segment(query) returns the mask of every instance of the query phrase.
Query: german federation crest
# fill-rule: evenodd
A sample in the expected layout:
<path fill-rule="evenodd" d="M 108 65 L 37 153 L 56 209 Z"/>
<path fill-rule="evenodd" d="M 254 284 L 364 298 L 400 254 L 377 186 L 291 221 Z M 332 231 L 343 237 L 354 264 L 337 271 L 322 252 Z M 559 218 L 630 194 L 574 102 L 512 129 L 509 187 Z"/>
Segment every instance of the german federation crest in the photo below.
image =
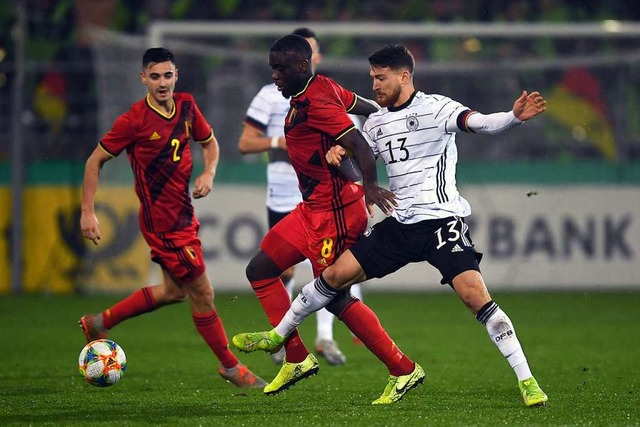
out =
<path fill-rule="evenodd" d="M 409 131 L 414 131 L 418 129 L 419 123 L 419 122 L 416 116 L 408 116 L 406 119 L 406 126 Z"/>

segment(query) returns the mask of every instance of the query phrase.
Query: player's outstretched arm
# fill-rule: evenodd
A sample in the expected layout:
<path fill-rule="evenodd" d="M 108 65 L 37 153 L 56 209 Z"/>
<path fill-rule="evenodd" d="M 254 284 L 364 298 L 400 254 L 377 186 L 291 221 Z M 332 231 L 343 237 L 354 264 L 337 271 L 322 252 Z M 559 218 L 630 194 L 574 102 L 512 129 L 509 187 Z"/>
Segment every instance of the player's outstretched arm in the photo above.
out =
<path fill-rule="evenodd" d="M 201 198 L 206 196 L 211 192 L 213 185 L 213 181 L 216 172 L 219 159 L 219 145 L 217 140 L 214 135 L 211 141 L 202 145 L 203 150 L 204 170 L 195 180 L 195 186 L 192 194 L 195 199 Z"/>
<path fill-rule="evenodd" d="M 546 110 L 546 100 L 537 92 L 527 93 L 527 91 L 523 91 L 519 98 L 514 103 L 513 110 L 506 112 L 502 112 L 487 114 L 483 114 L 476 112 L 469 114 L 466 121 L 466 126 L 470 131 L 478 133 L 497 134 L 520 125 L 526 121 L 542 113 Z"/>
<path fill-rule="evenodd" d="M 98 187 L 100 171 L 105 162 L 112 158 L 101 148 L 97 146 L 86 161 L 83 182 L 83 186 L 80 224 L 83 235 L 86 239 L 91 240 L 96 246 L 101 238 L 100 225 L 94 210 L 95 200 L 95 196 Z"/>

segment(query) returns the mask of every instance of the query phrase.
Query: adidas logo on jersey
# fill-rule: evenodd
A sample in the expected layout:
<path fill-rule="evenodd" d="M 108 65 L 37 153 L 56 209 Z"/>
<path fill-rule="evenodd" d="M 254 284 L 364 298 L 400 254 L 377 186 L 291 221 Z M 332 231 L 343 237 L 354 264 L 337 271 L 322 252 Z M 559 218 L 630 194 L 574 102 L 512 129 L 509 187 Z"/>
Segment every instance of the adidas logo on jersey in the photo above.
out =
<path fill-rule="evenodd" d="M 157 131 L 154 131 L 152 135 L 150 136 L 149 140 L 157 140 L 161 138 L 161 137 L 158 133 Z"/>
<path fill-rule="evenodd" d="M 463 250 L 457 243 L 452 249 L 451 251 L 452 253 L 457 252 L 462 252 Z"/>
<path fill-rule="evenodd" d="M 382 132 L 381 128 L 379 128 L 376 134 L 377 139 L 378 138 L 382 136 L 383 136 L 383 132 Z"/>

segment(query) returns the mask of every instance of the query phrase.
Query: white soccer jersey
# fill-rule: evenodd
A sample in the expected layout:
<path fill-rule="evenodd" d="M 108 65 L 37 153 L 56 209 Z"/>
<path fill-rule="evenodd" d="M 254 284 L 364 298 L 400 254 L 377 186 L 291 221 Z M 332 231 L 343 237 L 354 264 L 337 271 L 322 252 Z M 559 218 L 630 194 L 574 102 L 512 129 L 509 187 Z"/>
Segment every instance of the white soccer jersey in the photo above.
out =
<path fill-rule="evenodd" d="M 253 99 L 247 111 L 247 120 L 261 125 L 266 136 L 271 137 L 284 135 L 284 121 L 289 109 L 289 100 L 283 97 L 274 84 L 264 86 Z M 296 205 L 302 201 L 302 197 L 298 187 L 298 181 L 295 171 L 289 162 L 276 160 L 269 163 L 267 170 L 267 194 L 266 205 L 270 209 L 277 212 L 290 212 Z"/>
<path fill-rule="evenodd" d="M 424 220 L 442 218 L 452 216 L 468 216 L 471 212 L 470 204 L 459 194 L 456 185 L 457 148 L 455 142 L 455 133 L 464 130 L 458 127 L 458 117 L 469 108 L 445 96 L 424 93 L 417 91 L 402 107 L 386 107 L 371 115 L 364 124 L 363 133 L 376 157 L 382 157 L 385 163 L 391 191 L 396 194 L 398 205 L 391 214 L 401 223 L 414 223 Z"/>

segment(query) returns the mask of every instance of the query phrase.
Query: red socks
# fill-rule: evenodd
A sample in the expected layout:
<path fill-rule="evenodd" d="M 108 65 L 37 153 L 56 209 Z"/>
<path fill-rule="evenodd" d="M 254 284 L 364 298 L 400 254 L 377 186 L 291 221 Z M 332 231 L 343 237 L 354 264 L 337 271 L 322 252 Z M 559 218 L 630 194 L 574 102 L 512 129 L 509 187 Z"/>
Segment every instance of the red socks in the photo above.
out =
<path fill-rule="evenodd" d="M 412 372 L 415 366 L 414 362 L 401 352 L 384 329 L 381 324 L 375 313 L 367 306 L 363 302 L 359 300 L 349 305 L 341 312 L 339 317 L 348 327 L 378 359 L 384 363 L 389 370 L 390 374 L 395 376 L 406 375 Z"/>
<path fill-rule="evenodd" d="M 280 321 L 289 308 L 291 303 L 289 295 L 281 279 L 276 277 L 251 282 L 251 285 L 263 308 L 271 325 L 275 327 Z M 309 353 L 296 329 L 285 342 L 286 361 L 292 363 L 300 363 L 306 358 Z"/>
<path fill-rule="evenodd" d="M 156 303 L 152 294 L 151 287 L 147 287 L 136 290 L 129 296 L 115 304 L 110 308 L 102 312 L 103 320 L 103 324 L 106 329 L 110 329 L 119 323 L 129 318 L 154 310 L 156 307 Z"/>
<path fill-rule="evenodd" d="M 192 313 L 192 317 L 197 330 L 204 339 L 224 367 L 228 369 L 235 367 L 238 363 L 237 357 L 230 351 L 227 337 L 221 320 L 215 310 L 207 313 Z"/>
<path fill-rule="evenodd" d="M 231 368 L 237 365 L 238 361 L 237 357 L 229 350 L 228 340 L 221 321 L 218 316 L 217 312 L 214 310 L 208 313 L 198 314 L 192 314 L 193 320 L 199 333 L 204 339 L 225 368 Z M 154 310 L 157 306 L 152 294 L 151 287 L 146 287 L 136 291 L 110 308 L 102 312 L 103 320 L 103 324 L 106 329 L 110 329 L 119 323 L 132 317 Z"/>

